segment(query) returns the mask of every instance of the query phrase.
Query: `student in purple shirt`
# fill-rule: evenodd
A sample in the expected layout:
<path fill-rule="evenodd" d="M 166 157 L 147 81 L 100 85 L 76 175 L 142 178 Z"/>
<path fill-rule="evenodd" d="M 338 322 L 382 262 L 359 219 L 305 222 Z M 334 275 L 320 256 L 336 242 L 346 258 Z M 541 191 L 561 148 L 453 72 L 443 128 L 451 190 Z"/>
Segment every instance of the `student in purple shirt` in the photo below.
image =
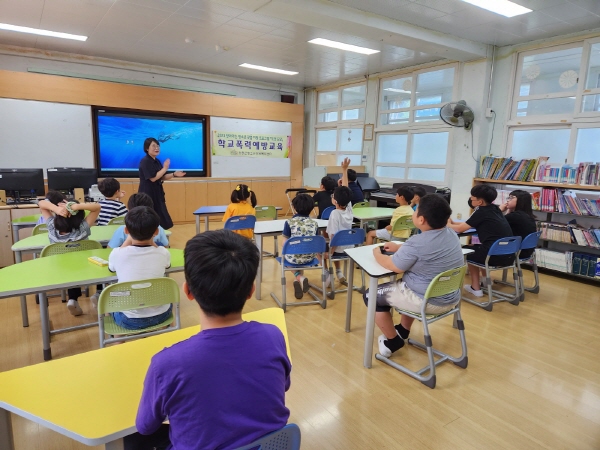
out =
<path fill-rule="evenodd" d="M 146 377 L 136 420 L 136 429 L 144 436 L 134 435 L 126 439 L 125 448 L 133 449 L 162 448 L 182 450 L 199 449 L 234 449 L 252 442 L 262 436 L 285 426 L 289 417 L 289 411 L 285 404 L 285 392 L 289 389 L 291 365 L 287 355 L 284 336 L 275 325 L 242 321 L 241 314 L 245 301 L 254 294 L 254 283 L 260 256 L 255 245 L 246 238 L 227 230 L 217 230 L 196 235 L 185 245 L 185 281 L 183 290 L 189 300 L 196 300 L 200 306 L 201 332 L 156 354 L 152 359 Z M 168 418 L 171 426 L 162 424 Z"/>

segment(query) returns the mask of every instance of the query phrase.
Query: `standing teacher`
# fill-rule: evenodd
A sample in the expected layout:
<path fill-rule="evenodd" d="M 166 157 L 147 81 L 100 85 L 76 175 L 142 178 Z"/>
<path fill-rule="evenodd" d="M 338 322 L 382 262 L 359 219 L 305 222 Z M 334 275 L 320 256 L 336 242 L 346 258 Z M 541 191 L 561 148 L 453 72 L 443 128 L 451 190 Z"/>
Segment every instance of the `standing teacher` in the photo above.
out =
<path fill-rule="evenodd" d="M 165 199 L 165 195 L 163 187 L 163 181 L 171 179 L 174 177 L 181 177 L 185 176 L 185 172 L 179 171 L 169 174 L 166 173 L 170 165 L 170 159 L 166 159 L 164 165 L 156 158 L 160 152 L 160 143 L 154 138 L 150 137 L 144 140 L 144 151 L 147 155 L 141 159 L 139 166 L 139 172 L 140 182 L 138 192 L 147 194 L 152 198 L 155 210 L 159 216 L 160 220 L 160 225 L 165 229 L 169 229 L 174 225 L 168 212 Z"/>

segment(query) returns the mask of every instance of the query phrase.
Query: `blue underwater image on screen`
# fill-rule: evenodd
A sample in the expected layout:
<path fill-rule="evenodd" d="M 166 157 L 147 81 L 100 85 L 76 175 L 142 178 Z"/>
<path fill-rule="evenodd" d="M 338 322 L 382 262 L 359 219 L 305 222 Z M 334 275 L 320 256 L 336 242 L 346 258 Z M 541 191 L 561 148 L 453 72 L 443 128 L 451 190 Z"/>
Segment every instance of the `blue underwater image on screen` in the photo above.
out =
<path fill-rule="evenodd" d="M 204 171 L 204 124 L 200 121 L 172 118 L 134 117 L 125 115 L 105 114 L 99 111 L 97 119 L 99 163 L 102 171 L 137 171 L 141 160 L 145 155 L 143 148 L 144 140 L 149 137 L 155 137 L 160 142 L 160 152 L 157 158 L 163 163 L 169 157 L 171 161 L 169 171 L 179 170 L 188 171 Z"/>

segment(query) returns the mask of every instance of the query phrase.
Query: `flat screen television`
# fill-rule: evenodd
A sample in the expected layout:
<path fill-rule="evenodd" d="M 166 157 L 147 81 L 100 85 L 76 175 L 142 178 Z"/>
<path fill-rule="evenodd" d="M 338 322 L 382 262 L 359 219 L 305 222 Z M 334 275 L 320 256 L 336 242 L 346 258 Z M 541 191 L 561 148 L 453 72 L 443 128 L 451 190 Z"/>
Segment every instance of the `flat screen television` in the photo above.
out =
<path fill-rule="evenodd" d="M 88 195 L 91 186 L 98 183 L 98 179 L 97 170 L 92 168 L 47 168 L 48 186 L 48 190 L 55 190 L 72 194 L 75 188 L 83 188 L 86 196 Z"/>
<path fill-rule="evenodd" d="M 45 190 L 43 173 L 43 169 L 20 169 L 0 169 L 0 190 L 6 191 L 7 195 L 16 199 L 23 198 L 32 198 L 45 195 Z"/>
<path fill-rule="evenodd" d="M 93 118 L 96 158 L 99 177 L 128 177 L 137 178 L 139 174 L 139 162 L 144 157 L 143 144 L 146 138 L 153 137 L 160 143 L 160 152 L 158 158 L 163 163 L 167 158 L 171 159 L 168 173 L 178 170 L 186 171 L 186 176 L 202 177 L 206 175 L 208 143 L 207 117 L 203 116 L 123 110 L 94 107 Z"/>

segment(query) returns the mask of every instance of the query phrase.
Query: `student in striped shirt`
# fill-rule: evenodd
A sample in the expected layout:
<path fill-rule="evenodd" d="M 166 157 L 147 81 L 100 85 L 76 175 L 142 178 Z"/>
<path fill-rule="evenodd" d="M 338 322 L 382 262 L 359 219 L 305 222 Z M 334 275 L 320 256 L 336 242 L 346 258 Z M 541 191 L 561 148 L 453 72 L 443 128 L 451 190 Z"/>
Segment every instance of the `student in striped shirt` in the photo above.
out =
<path fill-rule="evenodd" d="M 107 225 L 111 219 L 125 215 L 127 212 L 125 205 L 119 200 L 124 197 L 125 192 L 120 190 L 120 182 L 113 178 L 106 178 L 99 182 L 98 187 L 105 199 L 98 202 L 101 206 L 101 210 L 97 221 L 97 225 Z"/>

